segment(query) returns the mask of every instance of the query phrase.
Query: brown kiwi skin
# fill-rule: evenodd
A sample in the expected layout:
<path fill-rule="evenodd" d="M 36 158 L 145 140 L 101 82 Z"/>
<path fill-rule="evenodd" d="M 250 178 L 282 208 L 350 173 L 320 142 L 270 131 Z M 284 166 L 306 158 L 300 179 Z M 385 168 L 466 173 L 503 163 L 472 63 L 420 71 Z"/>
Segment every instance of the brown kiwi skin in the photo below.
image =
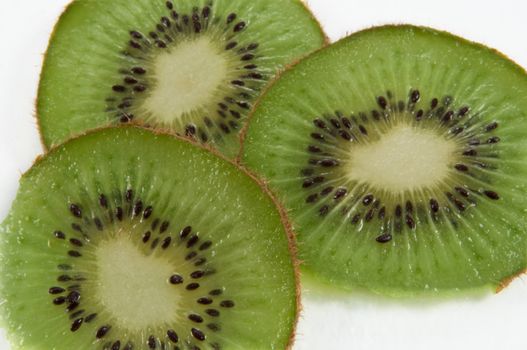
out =
<path fill-rule="evenodd" d="M 42 56 L 42 66 L 38 81 L 42 81 L 42 75 L 45 70 L 44 67 L 47 61 L 50 46 L 56 34 L 59 25 L 60 19 L 69 11 L 71 7 L 77 0 L 70 0 L 70 2 L 66 5 L 56 21 L 49 39 L 46 51 Z M 37 96 L 35 99 L 35 110 L 34 117 L 36 120 L 37 126 L 39 133 L 40 142 L 45 153 L 54 147 L 50 148 L 46 146 L 42 130 L 42 125 L 38 105 L 39 103 L 38 96 L 41 96 L 40 91 L 40 84 L 37 90 Z M 311 10 L 305 0 L 293 0 L 300 3 L 306 10 L 310 17 L 320 30 L 324 37 L 324 42 L 322 47 L 327 47 L 331 42 L 321 23 Z M 275 77 L 271 79 L 268 83 L 269 84 L 275 80 L 283 71 L 288 70 L 289 66 L 288 64 L 281 70 L 276 72 Z M 166 134 L 176 134 L 168 129 L 156 127 L 150 129 L 158 130 Z M 146 126 L 145 124 L 135 119 L 131 124 L 139 126 Z M 116 125 L 109 121 L 106 125 L 99 127 L 101 128 L 110 127 Z M 84 133 L 77 135 L 73 135 L 69 138 L 71 139 L 84 134 Z M 267 87 L 264 87 L 263 92 L 267 91 Z M 302 59 L 298 59 L 294 64 L 295 64 Z M 248 121 L 247 119 L 244 121 L 245 125 Z M 307 53 L 306 57 L 310 55 Z M 216 154 L 219 152 L 212 152 Z"/>
<path fill-rule="evenodd" d="M 22 179 L 30 175 L 32 170 L 48 157 L 56 152 L 64 145 L 75 140 L 101 131 L 115 129 L 138 129 L 146 131 L 158 136 L 167 136 L 190 144 L 199 149 L 206 151 L 227 162 L 233 167 L 247 176 L 260 187 L 278 209 L 280 216 L 281 222 L 286 232 L 288 243 L 288 247 L 292 260 L 295 278 L 296 306 L 294 322 L 286 349 L 287 350 L 292 350 L 295 340 L 297 326 L 300 314 L 302 310 L 300 276 L 300 262 L 297 255 L 297 245 L 296 236 L 286 210 L 281 204 L 278 199 L 264 181 L 244 167 L 237 164 L 233 160 L 226 157 L 213 148 L 208 145 L 197 142 L 195 139 L 189 137 L 177 135 L 149 128 L 131 123 L 124 125 L 119 125 L 107 127 L 102 127 L 86 131 L 69 139 L 64 144 L 53 146 L 46 154 L 38 156 L 29 170 L 23 173 L 21 177 Z"/>
<path fill-rule="evenodd" d="M 462 42 L 491 52 L 506 60 L 521 74 L 527 74 L 527 69 L 523 67 L 510 58 L 505 54 L 498 50 L 487 46 L 481 43 L 469 40 L 444 30 L 439 30 L 425 26 L 417 26 L 409 24 L 387 24 L 389 25 L 374 26 L 363 29 L 337 40 L 334 45 L 349 38 L 379 29 L 404 28 L 413 28 L 417 30 L 421 30 L 438 32 L 442 35 L 454 38 Z M 269 82 L 256 101 L 245 122 L 245 124 L 238 135 L 241 146 L 238 154 L 234 161 L 238 166 L 245 169 L 250 175 L 252 171 L 243 164 L 243 159 L 245 141 L 251 122 L 255 113 L 262 101 L 268 93 L 281 78 L 285 74 L 296 67 L 300 63 L 328 47 L 328 45 L 326 45 L 288 65 L 281 71 Z M 496 295 L 505 289 L 515 280 L 527 274 L 527 269 L 516 272 L 518 273 L 508 277 L 497 283 L 495 290 Z M 267 180 L 263 178 L 258 181 L 268 188 Z M 287 214 L 284 204 L 279 204 L 280 208 Z M 261 177 L 253 172 L 255 178 Z M 279 197 L 273 194 L 277 201 Z M 270 189 L 267 190 L 272 193 Z"/>

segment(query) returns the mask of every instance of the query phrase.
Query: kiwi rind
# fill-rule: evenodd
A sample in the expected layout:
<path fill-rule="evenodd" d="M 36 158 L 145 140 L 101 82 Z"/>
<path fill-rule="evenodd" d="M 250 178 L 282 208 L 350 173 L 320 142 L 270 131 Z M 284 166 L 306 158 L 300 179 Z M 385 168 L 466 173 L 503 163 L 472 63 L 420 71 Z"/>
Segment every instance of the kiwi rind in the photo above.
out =
<path fill-rule="evenodd" d="M 81 122 L 87 125 L 80 127 L 68 127 L 69 130 L 64 134 L 65 131 L 57 131 L 65 127 L 45 121 L 50 118 L 45 118 L 49 113 L 45 112 L 45 106 L 50 103 L 48 94 L 44 93 L 44 86 L 51 85 L 60 85 L 60 81 L 54 81 L 54 73 L 50 72 L 52 58 L 57 55 L 54 51 L 55 43 L 63 33 L 64 28 L 71 25 L 64 23 L 70 21 L 68 15 L 72 12 L 76 12 L 83 4 L 84 0 L 74 0 L 67 7 L 54 27 L 44 59 L 43 67 L 41 72 L 40 81 L 36 103 L 36 114 L 37 122 L 40 132 L 41 142 L 45 150 L 77 134 L 81 134 L 86 129 L 103 127 L 113 125 L 113 121 L 107 120 L 106 113 L 103 109 L 97 116 L 92 113 L 88 120 L 91 118 L 97 119 L 92 122 Z M 287 0 L 291 2 L 291 8 L 295 7 L 304 12 L 304 16 L 309 19 L 310 25 L 314 28 L 309 28 L 310 33 L 314 30 L 319 38 L 310 41 L 319 41 L 311 45 L 310 49 L 297 55 L 297 59 L 301 56 L 305 55 L 321 46 L 325 46 L 330 42 L 318 21 L 309 9 L 306 3 L 300 0 Z M 234 158 L 239 148 L 237 137 L 232 146 L 229 142 L 224 150 L 219 149 L 225 154 Z M 176 130 L 159 125 L 154 128 L 156 128 L 163 132 L 177 133 L 184 136 L 185 130 Z M 140 116 L 134 119 L 133 124 L 150 127 L 148 123 L 142 122 Z M 64 137 L 56 138 L 48 135 L 62 133 Z M 286 61 L 281 62 L 282 69 L 289 63 Z M 203 142 L 196 135 L 194 138 L 199 142 Z M 195 2 L 205 4 L 205 1 L 197 0 Z M 174 3 L 176 7 L 179 3 L 175 0 Z M 216 2 L 223 2 L 223 0 L 216 0 Z M 279 69 L 274 73 L 278 73 Z"/>
<path fill-rule="evenodd" d="M 298 262 L 296 259 L 295 237 L 285 211 L 280 207 L 270 191 L 261 181 L 219 153 L 215 150 L 202 145 L 193 145 L 192 147 L 198 148 L 207 153 L 211 153 L 223 161 L 235 171 L 245 175 L 252 182 L 261 189 L 264 194 L 276 207 L 279 214 L 279 219 L 282 224 L 287 237 L 288 249 L 291 255 L 291 259 L 293 271 L 295 278 L 295 309 L 294 320 L 287 338 L 287 349 L 292 348 L 300 309 L 300 288 L 298 282 Z M 69 145 L 82 140 L 86 137 L 95 136 L 100 133 L 122 132 L 121 137 L 129 132 L 132 133 L 146 133 L 167 139 L 173 138 L 184 143 L 190 143 L 185 138 L 179 137 L 172 134 L 167 134 L 159 131 L 155 131 L 140 127 L 128 125 L 130 126 L 122 126 L 92 130 L 73 138 L 64 144 L 54 147 L 44 156 L 37 158 L 32 168 L 22 175 L 21 183 L 23 188 L 25 182 L 35 175 L 40 164 L 45 162 L 60 152 Z M 10 307 L 7 303 L 3 305 L 3 316 L 2 322 L 10 331 L 7 335 L 13 344 L 21 344 L 20 331 L 16 325 L 9 323 L 9 317 Z M 9 234 L 8 230 L 12 229 L 11 213 L 5 221 L 0 227 L 5 234 Z M 4 278 L 11 272 L 5 270 L 5 265 L 2 274 Z M 1 255 L 0 259 L 5 261 L 5 255 Z M 5 240 L 3 243 L 5 249 Z"/>
<path fill-rule="evenodd" d="M 312 57 L 316 57 L 322 51 L 331 50 L 331 46 L 345 45 L 348 41 L 353 41 L 373 32 L 387 31 L 431 32 L 440 37 L 452 39 L 461 45 L 468 45 L 474 49 L 496 56 L 502 66 L 506 66 L 514 74 L 525 76 L 526 72 L 523 68 L 498 51 L 481 44 L 472 42 L 443 31 L 438 31 L 432 28 L 407 25 L 388 25 L 366 29 L 356 33 L 335 43 L 328 48 L 322 48 L 289 66 L 289 69 L 283 72 L 272 81 L 258 100 L 249 116 L 248 121 L 241 133 L 242 147 L 238 156 L 237 161 L 268 182 L 270 187 L 288 210 L 296 231 L 300 234 L 299 243 L 300 259 L 305 261 L 303 254 L 304 246 L 302 240 L 303 227 L 299 228 L 295 218 L 294 210 L 287 204 L 287 195 L 273 184 L 273 178 L 268 176 L 269 172 L 261 171 L 262 167 L 268 167 L 273 168 L 272 173 L 275 169 L 260 158 L 258 166 L 253 162 L 247 152 L 247 146 L 252 144 L 253 140 L 248 140 L 252 133 L 256 135 L 258 126 L 255 120 L 255 114 L 259 117 L 267 112 L 263 111 L 269 107 L 268 96 L 277 86 L 281 88 L 280 82 L 285 79 L 299 67 L 304 67 L 309 64 Z M 342 290 L 354 291 L 364 289 L 385 295 L 397 297 L 414 297 L 418 295 L 429 296 L 436 293 L 442 296 L 457 295 L 462 292 L 467 293 L 472 291 L 489 290 L 500 291 L 509 284 L 511 280 L 525 272 L 525 266 L 519 266 L 510 272 L 511 277 L 501 276 L 498 280 L 488 281 L 484 285 L 458 289 L 457 287 L 435 289 L 434 291 L 417 288 L 399 288 L 376 286 L 366 286 L 350 283 L 329 274 L 325 275 L 313 269 L 304 262 L 301 267 L 304 273 L 308 276 L 307 280 L 320 282 L 333 285 Z M 272 142 L 270 136 L 267 141 Z"/>

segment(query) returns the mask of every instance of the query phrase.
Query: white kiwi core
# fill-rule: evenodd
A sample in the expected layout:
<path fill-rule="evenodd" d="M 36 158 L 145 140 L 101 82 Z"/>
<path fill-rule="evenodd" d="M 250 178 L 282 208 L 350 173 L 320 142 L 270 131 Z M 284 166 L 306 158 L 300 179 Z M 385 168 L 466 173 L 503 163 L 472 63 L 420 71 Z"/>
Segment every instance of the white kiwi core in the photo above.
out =
<path fill-rule="evenodd" d="M 174 268 L 167 260 L 153 255 L 147 256 L 133 243 L 126 234 L 121 234 L 100 243 L 96 250 L 97 278 L 96 292 L 97 298 L 103 308 L 116 319 L 117 323 L 124 326 L 131 331 L 143 331 L 150 327 L 162 326 L 168 322 L 175 321 L 180 299 L 169 281 L 170 276 L 174 273 Z"/>
<path fill-rule="evenodd" d="M 152 115 L 160 122 L 169 124 L 186 114 L 204 107 L 212 101 L 218 88 L 227 81 L 229 74 L 229 65 L 228 56 L 216 47 L 207 36 L 201 36 L 185 41 L 172 48 L 157 55 L 152 65 L 153 86 L 141 107 Z"/>
<path fill-rule="evenodd" d="M 458 145 L 453 141 L 439 135 L 432 130 L 414 127 L 407 125 L 399 125 L 388 130 L 375 142 L 363 144 L 353 144 L 350 148 L 350 159 L 347 171 L 350 180 L 369 185 L 374 188 L 395 193 L 402 193 L 406 191 L 414 191 L 424 188 L 431 188 L 439 184 L 446 179 L 452 168 L 451 164 Z"/>

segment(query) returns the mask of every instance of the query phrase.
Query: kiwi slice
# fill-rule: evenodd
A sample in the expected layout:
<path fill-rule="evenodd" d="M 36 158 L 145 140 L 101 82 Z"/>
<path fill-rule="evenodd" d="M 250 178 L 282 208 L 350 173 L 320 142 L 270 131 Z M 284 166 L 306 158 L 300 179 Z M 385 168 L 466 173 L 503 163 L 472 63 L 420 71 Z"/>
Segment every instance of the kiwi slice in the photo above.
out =
<path fill-rule="evenodd" d="M 271 199 L 254 180 L 230 163 L 184 141 L 165 135 L 155 135 L 147 130 L 129 126 L 101 130 L 73 140 L 51 151 L 23 176 L 17 198 L 8 217 L 0 227 L 0 265 L 2 309 L 13 349 L 58 350 L 85 349 L 117 350 L 280 349 L 286 348 L 292 336 L 298 310 L 295 267 L 282 217 Z"/>
<path fill-rule="evenodd" d="M 239 149 L 238 135 L 248 112 L 262 89 L 278 70 L 294 60 L 322 46 L 326 39 L 317 22 L 300 0 L 173 0 L 115 0 L 109 1 L 77 0 L 70 5 L 61 17 L 55 29 L 45 59 L 38 96 L 37 113 L 44 146 L 50 147 L 86 130 L 106 125 L 132 122 L 185 135 L 210 144 L 224 153 L 234 157 Z"/>
<path fill-rule="evenodd" d="M 284 74 L 263 97 L 248 126 L 241 159 L 251 169 L 264 177 L 285 205 L 298 232 L 300 256 L 306 270 L 316 277 L 345 289 L 364 288 L 380 293 L 395 295 L 480 290 L 496 286 L 526 268 L 526 229 L 527 149 L 525 145 L 527 125 L 527 76 L 521 68 L 495 51 L 437 30 L 404 25 L 379 27 L 360 32 L 312 55 Z"/>

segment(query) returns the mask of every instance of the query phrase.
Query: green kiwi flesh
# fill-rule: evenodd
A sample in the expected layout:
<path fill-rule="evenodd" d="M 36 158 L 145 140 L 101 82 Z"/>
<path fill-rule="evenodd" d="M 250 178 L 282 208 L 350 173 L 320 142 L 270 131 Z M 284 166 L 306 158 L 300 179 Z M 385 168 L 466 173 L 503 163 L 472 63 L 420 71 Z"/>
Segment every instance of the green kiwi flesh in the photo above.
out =
<path fill-rule="evenodd" d="M 253 179 L 228 162 L 183 140 L 131 126 L 121 126 L 93 132 L 53 149 L 33 166 L 22 178 L 19 191 L 10 213 L 0 227 L 0 263 L 2 314 L 13 349 L 57 350 L 86 349 L 114 350 L 167 349 L 285 349 L 291 340 L 297 313 L 297 290 L 295 266 L 290 253 L 290 244 L 282 218 L 273 201 Z"/>
<path fill-rule="evenodd" d="M 261 99 L 246 130 L 241 160 L 252 171 L 261 175 L 284 204 L 298 233 L 299 253 L 305 271 L 319 279 L 345 289 L 361 288 L 395 296 L 422 294 L 456 293 L 461 290 L 484 290 L 498 287 L 501 283 L 525 270 L 527 231 L 525 220 L 527 180 L 527 76 L 521 68 L 493 50 L 437 30 L 404 25 L 379 27 L 360 32 L 312 55 L 282 75 Z"/>
<path fill-rule="evenodd" d="M 281 68 L 323 45 L 326 39 L 318 23 L 300 0 L 173 0 L 115 0 L 109 1 L 77 0 L 69 5 L 57 24 L 46 55 L 38 94 L 37 111 L 43 143 L 48 148 L 61 143 L 73 135 L 106 125 L 132 122 L 188 136 L 211 145 L 227 155 L 234 157 L 239 149 L 238 135 L 248 112 L 264 86 Z"/>

